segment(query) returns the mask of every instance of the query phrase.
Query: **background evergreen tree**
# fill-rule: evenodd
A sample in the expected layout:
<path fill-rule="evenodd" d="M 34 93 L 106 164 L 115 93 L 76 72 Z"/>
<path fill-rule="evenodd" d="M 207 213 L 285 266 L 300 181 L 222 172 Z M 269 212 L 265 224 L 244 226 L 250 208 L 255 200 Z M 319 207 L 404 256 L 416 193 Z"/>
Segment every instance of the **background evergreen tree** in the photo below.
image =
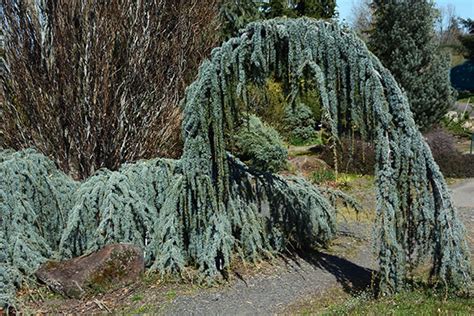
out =
<path fill-rule="evenodd" d="M 264 123 L 256 115 L 249 115 L 238 128 L 234 137 L 234 144 L 235 148 L 234 153 L 243 161 L 253 168 L 260 171 L 277 172 L 283 169 L 286 165 L 288 158 L 288 152 L 283 142 L 279 133 L 272 127 Z"/>
<path fill-rule="evenodd" d="M 319 19 L 327 19 L 332 18 L 335 14 L 336 0 L 295 0 L 291 1 L 285 0 L 272 0 L 268 1 L 260 0 L 223 0 L 220 12 L 221 22 L 223 26 L 223 38 L 228 38 L 237 35 L 238 30 L 242 29 L 248 23 L 262 19 L 268 19 L 285 16 L 289 18 L 303 17 L 304 16 Z"/>
<path fill-rule="evenodd" d="M 441 120 L 444 115 L 454 102 L 453 93 L 449 80 L 449 59 L 439 51 L 439 45 L 434 32 L 434 20 L 436 12 L 432 1 L 397 0 L 387 1 L 375 0 L 374 25 L 369 41 L 369 47 L 392 73 L 398 82 L 404 89 L 410 102 L 410 106 L 417 124 L 422 129 L 427 129 Z"/>
<path fill-rule="evenodd" d="M 231 37 L 237 34 L 240 29 L 244 28 L 246 24 L 250 22 L 255 21 L 261 18 L 261 14 L 258 3 L 256 1 L 242 0 L 223 0 L 220 10 L 220 18 L 222 26 L 222 36 L 226 39 Z"/>
<path fill-rule="evenodd" d="M 327 19 L 332 18 L 335 14 L 336 0 L 301 0 L 296 2 L 294 10 L 296 11 L 298 16 L 304 16 L 322 19 Z"/>
<path fill-rule="evenodd" d="M 268 18 L 282 17 L 280 16 L 294 17 L 295 15 L 295 11 L 290 6 L 289 2 L 286 0 L 271 0 L 267 3 L 262 1 L 262 6 L 265 18 L 270 19 Z"/>
<path fill-rule="evenodd" d="M 467 19 L 459 19 L 460 24 L 464 27 L 465 32 L 459 36 L 462 47 L 463 56 L 469 60 L 451 69 L 451 81 L 453 86 L 460 92 L 460 96 L 467 97 L 471 96 L 474 91 L 474 20 L 469 18 Z"/>
<path fill-rule="evenodd" d="M 466 31 L 466 34 L 460 36 L 460 40 L 465 50 L 465 54 L 466 58 L 473 60 L 474 60 L 474 20 L 469 18 L 467 19 L 462 19 L 460 20 L 461 24 L 465 27 Z"/>
<path fill-rule="evenodd" d="M 326 19 L 331 18 L 335 15 L 336 0 L 298 0 L 294 1 L 282 0 L 271 0 L 268 2 L 261 1 L 265 18 L 273 18 L 283 16 L 292 17 L 292 18 L 305 16 L 320 19 Z"/>

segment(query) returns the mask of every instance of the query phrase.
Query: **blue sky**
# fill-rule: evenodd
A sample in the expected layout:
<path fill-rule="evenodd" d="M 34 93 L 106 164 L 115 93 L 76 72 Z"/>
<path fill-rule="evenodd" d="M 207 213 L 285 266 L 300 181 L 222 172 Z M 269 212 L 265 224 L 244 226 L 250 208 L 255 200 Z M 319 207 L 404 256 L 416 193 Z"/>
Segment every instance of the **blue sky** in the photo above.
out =
<path fill-rule="evenodd" d="M 450 4 L 454 5 L 456 10 L 456 15 L 465 18 L 470 18 L 474 19 L 474 0 L 435 0 L 437 6 L 446 6 Z M 351 9 L 354 3 L 357 3 L 361 0 L 336 0 L 341 19 L 345 19 L 347 21 L 351 14 Z"/>

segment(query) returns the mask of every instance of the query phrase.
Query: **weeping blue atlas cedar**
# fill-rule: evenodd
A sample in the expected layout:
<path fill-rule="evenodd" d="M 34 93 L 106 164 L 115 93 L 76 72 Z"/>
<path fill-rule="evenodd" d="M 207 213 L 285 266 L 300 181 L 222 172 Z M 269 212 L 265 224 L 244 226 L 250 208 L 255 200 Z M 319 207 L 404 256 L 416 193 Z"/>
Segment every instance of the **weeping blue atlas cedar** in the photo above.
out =
<path fill-rule="evenodd" d="M 196 267 L 203 278 L 211 280 L 227 269 L 235 256 L 248 260 L 259 260 L 284 250 L 290 244 L 294 247 L 324 246 L 335 234 L 336 200 L 357 208 L 356 203 L 342 193 L 318 188 L 301 179 L 254 171 L 225 151 L 226 136 L 250 109 L 246 88 L 249 83 L 263 83 L 270 75 L 284 80 L 290 88 L 290 102 L 298 96 L 301 78 L 316 81 L 323 112 L 323 123 L 332 134 L 334 151 L 342 128 L 351 129 L 375 144 L 376 166 L 377 220 L 376 224 L 380 291 L 388 294 L 403 289 L 412 269 L 427 258 L 431 264 L 431 280 L 456 289 L 471 285 L 470 259 L 463 228 L 451 200 L 446 183 L 413 119 L 407 100 L 390 73 L 353 33 L 334 24 L 304 18 L 270 20 L 249 24 L 239 35 L 213 50 L 211 58 L 202 64 L 196 81 L 189 86 L 182 103 L 184 152 L 180 160 L 155 159 L 123 165 L 118 171 L 103 170 L 81 183 L 74 181 L 56 169 L 51 161 L 33 150 L 0 152 L 0 306 L 9 306 L 15 303 L 15 290 L 41 263 L 50 258 L 60 259 L 85 254 L 113 242 L 132 242 L 145 250 L 147 267 L 162 273 L 181 273 L 186 266 Z M 242 99 L 246 108 L 242 109 L 237 99 Z"/>

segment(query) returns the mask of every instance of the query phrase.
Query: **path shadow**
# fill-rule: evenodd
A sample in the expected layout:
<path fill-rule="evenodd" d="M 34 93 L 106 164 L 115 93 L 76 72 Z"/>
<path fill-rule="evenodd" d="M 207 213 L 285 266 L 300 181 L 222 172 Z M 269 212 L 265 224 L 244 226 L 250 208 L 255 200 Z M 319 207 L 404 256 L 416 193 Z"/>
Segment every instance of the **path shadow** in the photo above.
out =
<path fill-rule="evenodd" d="M 375 270 L 363 267 L 348 260 L 341 257 L 314 250 L 296 250 L 286 254 L 286 260 L 290 260 L 295 264 L 301 267 L 301 260 L 305 261 L 314 267 L 321 269 L 330 273 L 335 277 L 337 281 L 343 288 L 345 292 L 352 295 L 356 295 L 370 288 L 372 284 L 377 284 L 377 282 L 372 282 L 372 276 L 375 275 Z"/>

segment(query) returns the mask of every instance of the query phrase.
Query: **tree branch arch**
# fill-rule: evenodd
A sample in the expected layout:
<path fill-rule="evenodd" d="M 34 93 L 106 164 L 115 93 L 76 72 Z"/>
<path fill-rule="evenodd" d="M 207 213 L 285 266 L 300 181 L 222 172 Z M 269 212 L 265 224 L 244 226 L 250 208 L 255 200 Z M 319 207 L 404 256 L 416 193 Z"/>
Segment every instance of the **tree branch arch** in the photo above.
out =
<path fill-rule="evenodd" d="M 389 72 L 354 34 L 330 23 L 308 19 L 276 19 L 251 24 L 236 38 L 231 39 L 213 51 L 211 59 L 202 65 L 198 78 L 188 89 L 184 105 L 184 124 L 185 153 L 183 160 L 187 170 L 200 170 L 202 174 L 214 180 L 213 189 L 219 203 L 225 204 L 232 198 L 225 194 L 229 191 L 227 158 L 224 148 L 224 131 L 230 127 L 239 114 L 233 99 L 240 97 L 246 102 L 245 84 L 252 80 L 261 82 L 273 72 L 280 72 L 290 83 L 292 97 L 298 93 L 297 81 L 308 69 L 318 85 L 325 120 L 335 140 L 339 137 L 338 124 L 342 115 L 349 118 L 348 125 L 356 129 L 367 140 L 374 141 L 377 158 L 376 172 L 378 247 L 382 292 L 397 291 L 404 283 L 408 271 L 429 255 L 433 261 L 432 275 L 447 283 L 458 285 L 470 281 L 468 249 L 463 234 L 463 229 L 450 198 L 446 184 L 421 134 L 416 127 L 406 98 Z M 206 138 L 206 129 L 213 130 L 213 139 Z M 203 126 L 203 131 L 192 127 Z M 199 165 L 202 158 L 204 165 Z"/>

